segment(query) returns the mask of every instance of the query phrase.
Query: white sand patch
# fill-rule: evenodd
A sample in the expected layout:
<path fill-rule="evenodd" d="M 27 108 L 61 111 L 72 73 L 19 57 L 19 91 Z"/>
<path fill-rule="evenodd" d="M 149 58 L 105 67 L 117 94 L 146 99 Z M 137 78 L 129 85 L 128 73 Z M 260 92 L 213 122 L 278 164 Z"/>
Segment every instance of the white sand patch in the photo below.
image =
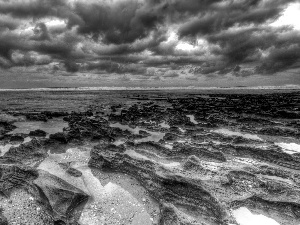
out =
<path fill-rule="evenodd" d="M 282 143 L 275 143 L 275 144 L 283 149 L 283 151 L 289 154 L 299 153 L 300 151 L 300 145 L 295 143 L 286 143 L 280 142 Z"/>
<path fill-rule="evenodd" d="M 238 223 L 240 224 L 238 225 L 281 225 L 275 221 L 275 220 L 260 214 L 259 215 L 253 214 L 252 213 L 252 212 L 245 207 L 241 207 L 241 208 L 234 210 L 233 211 L 233 215 Z"/>
<path fill-rule="evenodd" d="M 262 141 L 262 140 L 258 135 L 248 134 L 244 134 L 240 132 L 231 131 L 231 130 L 224 128 L 220 128 L 222 129 L 212 130 L 210 131 L 212 132 L 222 134 L 228 136 L 238 136 L 243 137 L 247 139 L 258 140 Z"/>

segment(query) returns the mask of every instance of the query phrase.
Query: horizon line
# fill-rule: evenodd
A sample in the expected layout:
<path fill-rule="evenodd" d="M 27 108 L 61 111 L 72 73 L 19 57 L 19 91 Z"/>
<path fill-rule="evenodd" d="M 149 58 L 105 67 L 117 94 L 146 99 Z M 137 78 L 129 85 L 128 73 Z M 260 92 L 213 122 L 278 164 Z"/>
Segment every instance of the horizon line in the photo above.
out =
<path fill-rule="evenodd" d="M 243 86 L 221 87 L 197 87 L 193 86 L 171 87 L 124 87 L 120 86 L 102 87 L 90 87 L 86 86 L 78 87 L 56 87 L 34 88 L 0 88 L 0 91 L 64 91 L 71 90 L 69 91 L 76 90 L 80 91 L 91 90 L 89 91 L 98 90 L 203 90 L 224 89 L 250 89 L 248 90 L 255 89 L 288 89 L 286 90 L 300 89 L 300 85 L 282 85 L 276 86 L 272 85 L 274 86 Z"/>

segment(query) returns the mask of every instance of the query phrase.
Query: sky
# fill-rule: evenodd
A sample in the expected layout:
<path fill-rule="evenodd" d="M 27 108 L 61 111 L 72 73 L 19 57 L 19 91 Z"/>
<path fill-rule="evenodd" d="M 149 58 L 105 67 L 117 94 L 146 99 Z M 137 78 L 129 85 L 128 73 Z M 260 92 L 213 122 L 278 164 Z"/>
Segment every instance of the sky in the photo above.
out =
<path fill-rule="evenodd" d="M 260 86 L 300 84 L 300 0 L 0 0 L 0 88 L 77 87 L 81 86 L 163 87 L 191 86 L 200 87 Z"/>

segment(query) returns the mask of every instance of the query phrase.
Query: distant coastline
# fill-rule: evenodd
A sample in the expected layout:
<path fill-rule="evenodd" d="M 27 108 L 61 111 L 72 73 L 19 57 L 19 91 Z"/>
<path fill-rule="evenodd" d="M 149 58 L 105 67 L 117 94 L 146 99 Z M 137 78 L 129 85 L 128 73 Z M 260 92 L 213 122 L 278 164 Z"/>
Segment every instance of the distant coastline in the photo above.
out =
<path fill-rule="evenodd" d="M 54 87 L 42 88 L 14 89 L 0 89 L 0 92 L 7 91 L 95 91 L 108 90 L 106 91 L 113 90 L 222 90 L 227 89 L 240 90 L 240 89 L 255 90 L 300 90 L 300 85 L 285 85 L 283 86 L 263 86 L 249 87 L 245 86 L 225 87 L 195 87 L 191 86 L 187 87 Z"/>

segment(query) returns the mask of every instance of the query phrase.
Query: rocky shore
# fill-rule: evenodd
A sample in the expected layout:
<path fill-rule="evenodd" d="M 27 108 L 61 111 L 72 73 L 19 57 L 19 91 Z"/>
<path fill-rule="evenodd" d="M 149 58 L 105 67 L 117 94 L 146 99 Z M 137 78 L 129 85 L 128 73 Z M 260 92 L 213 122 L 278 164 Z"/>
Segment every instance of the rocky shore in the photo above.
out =
<path fill-rule="evenodd" d="M 300 108 L 300 92 L 261 95 L 255 94 L 222 94 L 173 96 L 163 93 L 164 98 L 149 96 L 140 101 L 140 95 L 134 94 L 124 97 L 124 101 L 103 104 L 99 103 L 88 106 L 85 110 L 68 112 L 60 111 L 48 111 L 23 112 L 10 110 L 1 112 L 0 120 L 0 224 L 107 224 L 210 225 L 238 225 L 234 211 L 244 206 L 254 214 L 260 214 L 273 219 L 280 225 L 295 225 L 300 223 L 300 144 L 299 140 Z M 17 128 L 29 125 L 25 132 L 16 134 Z M 41 129 L 41 122 L 45 128 Z"/>

